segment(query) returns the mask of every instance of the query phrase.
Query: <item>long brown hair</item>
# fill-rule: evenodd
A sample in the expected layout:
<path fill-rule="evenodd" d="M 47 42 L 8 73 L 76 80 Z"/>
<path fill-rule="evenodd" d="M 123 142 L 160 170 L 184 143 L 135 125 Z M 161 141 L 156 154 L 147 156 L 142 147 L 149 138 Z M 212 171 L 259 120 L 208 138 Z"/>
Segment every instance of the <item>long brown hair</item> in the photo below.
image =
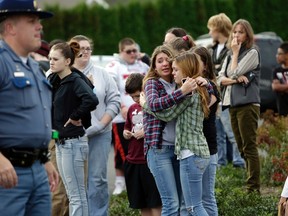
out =
<path fill-rule="evenodd" d="M 58 43 L 52 46 L 51 50 L 59 50 L 66 59 L 70 58 L 71 61 L 70 62 L 69 66 L 71 67 L 74 63 L 75 59 L 80 53 L 80 46 L 78 42 L 74 41 L 67 43 L 66 42 L 60 43 Z"/>
<path fill-rule="evenodd" d="M 174 58 L 174 61 L 181 70 L 183 75 L 183 77 L 187 77 L 196 78 L 201 75 L 201 59 L 199 55 L 194 52 L 191 52 L 187 51 L 189 52 L 184 52 L 180 54 Z M 200 95 L 202 108 L 205 118 L 208 117 L 210 111 L 208 106 L 209 96 L 206 87 L 204 87 L 198 86 L 197 90 L 196 90 L 199 94 Z"/>
<path fill-rule="evenodd" d="M 242 43 L 246 44 L 245 45 L 246 50 L 247 49 L 249 49 L 253 46 L 254 42 L 254 33 L 251 25 L 247 20 L 243 19 L 238 19 L 233 25 L 228 42 L 228 47 L 231 47 L 231 43 L 233 38 L 233 33 L 237 25 L 241 25 L 243 28 L 246 34 L 246 41 Z"/>
<path fill-rule="evenodd" d="M 161 45 L 157 47 L 156 47 L 153 52 L 151 59 L 151 64 L 148 72 L 145 76 L 143 82 L 143 88 L 144 88 L 146 81 L 150 79 L 158 79 L 159 77 L 155 70 L 156 66 L 156 59 L 158 54 L 163 53 L 167 55 L 168 57 L 172 59 L 173 57 L 173 53 L 170 47 L 166 45 Z M 172 75 L 172 68 L 171 71 L 171 79 L 173 78 Z"/>

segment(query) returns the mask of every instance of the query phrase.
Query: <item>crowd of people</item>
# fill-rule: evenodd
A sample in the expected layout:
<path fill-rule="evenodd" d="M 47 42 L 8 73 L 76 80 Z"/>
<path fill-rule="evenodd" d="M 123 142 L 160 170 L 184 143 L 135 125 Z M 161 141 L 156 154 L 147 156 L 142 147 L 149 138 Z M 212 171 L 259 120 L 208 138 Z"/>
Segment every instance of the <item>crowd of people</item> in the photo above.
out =
<path fill-rule="evenodd" d="M 107 216 L 109 212 L 109 196 L 107 176 L 108 157 L 112 143 L 115 151 L 115 188 L 112 194 L 116 196 L 127 190 L 129 208 L 140 209 L 142 216 L 198 215 L 205 216 L 218 216 L 218 210 L 215 195 L 215 181 L 217 169 L 227 165 L 227 144 L 233 145 L 233 164 L 234 168 L 246 168 L 247 176 L 246 188 L 248 193 L 260 194 L 260 164 L 256 144 L 256 134 L 260 112 L 260 95 L 259 91 L 260 61 L 259 52 L 253 42 L 253 29 L 248 20 L 240 19 L 233 23 L 224 12 L 211 17 L 206 24 L 214 43 L 211 47 L 196 46 L 192 36 L 182 28 L 174 27 L 167 30 L 163 38 L 163 44 L 156 47 L 151 56 L 140 52 L 140 46 L 131 38 L 127 37 L 120 40 L 115 59 L 102 68 L 92 63 L 93 41 L 85 35 L 76 35 L 67 40 L 55 40 L 48 43 L 41 38 L 43 29 L 40 20 L 52 17 L 52 13 L 38 9 L 32 0 L 1 0 L 0 5 L 0 99 L 5 102 L 0 104 L 0 215 L 40 215 Z M 276 57 L 281 66 L 273 71 L 272 89 L 277 92 L 277 103 L 279 115 L 287 116 L 288 92 L 288 47 L 286 41 L 278 49 Z M 287 200 L 287 182 L 280 200 L 281 205 Z"/>

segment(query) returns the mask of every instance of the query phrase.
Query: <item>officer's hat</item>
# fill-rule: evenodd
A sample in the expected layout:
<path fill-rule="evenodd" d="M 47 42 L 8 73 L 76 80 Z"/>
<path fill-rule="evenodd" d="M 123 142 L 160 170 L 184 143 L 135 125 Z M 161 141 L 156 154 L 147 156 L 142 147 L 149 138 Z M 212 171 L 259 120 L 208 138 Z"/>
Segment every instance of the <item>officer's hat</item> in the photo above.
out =
<path fill-rule="evenodd" d="M 7 16 L 17 14 L 21 14 L 25 13 L 30 14 L 34 14 L 38 16 L 39 16 L 40 19 L 43 19 L 48 18 L 53 16 L 54 15 L 50 12 L 45 11 L 41 11 L 41 9 L 37 7 L 37 1 L 33 0 L 0 0 L 0 22 L 4 20 Z"/>

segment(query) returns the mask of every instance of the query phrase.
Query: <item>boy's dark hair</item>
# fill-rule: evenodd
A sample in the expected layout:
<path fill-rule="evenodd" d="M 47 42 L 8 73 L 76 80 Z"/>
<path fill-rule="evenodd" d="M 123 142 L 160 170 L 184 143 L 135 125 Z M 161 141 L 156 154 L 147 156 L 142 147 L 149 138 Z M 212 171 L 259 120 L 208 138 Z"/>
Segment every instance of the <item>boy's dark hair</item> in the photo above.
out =
<path fill-rule="evenodd" d="M 288 53 L 288 42 L 286 41 L 282 43 L 279 48 L 281 48 L 282 49 L 284 53 Z"/>
<path fill-rule="evenodd" d="M 131 73 L 127 79 L 125 85 L 125 90 L 128 94 L 132 94 L 138 91 L 142 91 L 142 82 L 144 78 L 144 75 L 143 75 L 139 73 Z"/>

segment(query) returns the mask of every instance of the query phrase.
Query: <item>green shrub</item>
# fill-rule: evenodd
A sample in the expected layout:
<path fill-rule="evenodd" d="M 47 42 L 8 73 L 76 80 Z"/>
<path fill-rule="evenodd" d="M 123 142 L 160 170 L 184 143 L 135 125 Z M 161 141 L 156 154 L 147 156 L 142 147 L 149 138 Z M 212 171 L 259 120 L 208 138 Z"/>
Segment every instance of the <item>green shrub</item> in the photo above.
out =
<path fill-rule="evenodd" d="M 110 200 L 109 215 L 112 216 L 140 216 L 140 211 L 138 210 L 134 210 L 129 207 L 129 204 L 126 191 L 121 193 L 121 194 L 116 196 L 112 195 Z"/>
<path fill-rule="evenodd" d="M 221 168 L 217 170 L 216 185 L 215 189 L 216 197 L 218 208 L 219 215 L 224 216 L 272 216 L 277 215 L 277 206 L 279 190 L 274 189 L 272 193 L 267 194 L 265 193 L 267 185 L 262 185 L 262 195 L 255 193 L 247 194 L 245 188 L 245 184 L 246 172 L 244 169 L 234 168 L 229 164 L 228 166 Z"/>

